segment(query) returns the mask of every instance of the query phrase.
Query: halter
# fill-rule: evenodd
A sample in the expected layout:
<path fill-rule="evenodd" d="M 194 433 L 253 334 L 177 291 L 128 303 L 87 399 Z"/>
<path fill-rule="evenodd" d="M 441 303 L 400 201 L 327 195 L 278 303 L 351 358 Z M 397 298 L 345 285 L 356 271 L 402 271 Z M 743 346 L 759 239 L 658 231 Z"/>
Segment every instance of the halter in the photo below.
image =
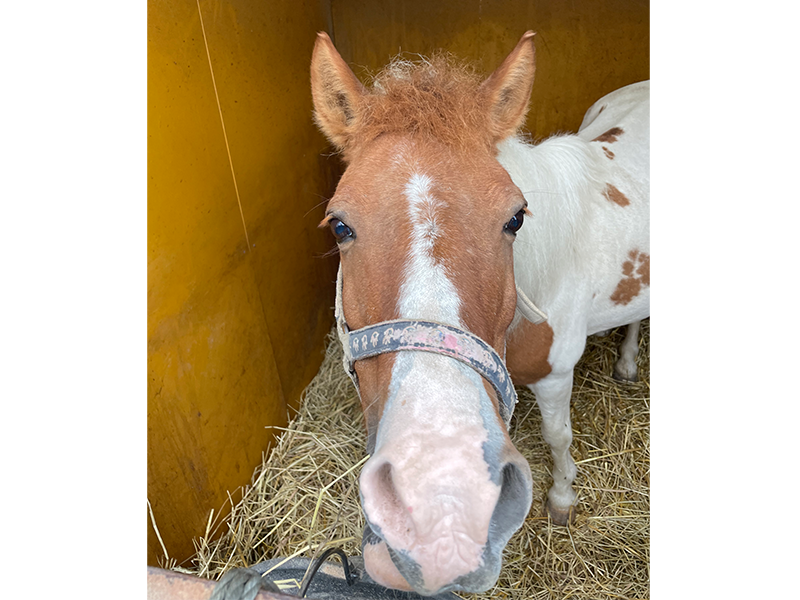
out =
<path fill-rule="evenodd" d="M 451 357 L 471 367 L 490 383 L 500 399 L 499 413 L 508 428 L 518 398 L 503 359 L 492 347 L 474 334 L 446 324 L 428 321 L 403 319 L 386 321 L 351 331 L 344 318 L 342 294 L 342 270 L 340 264 L 337 276 L 335 314 L 338 334 L 344 350 L 343 364 L 355 387 L 360 392 L 355 366 L 356 361 L 386 353 L 406 350 L 431 352 Z M 517 286 L 517 308 L 524 317 L 534 323 L 544 322 L 547 318 Z"/>

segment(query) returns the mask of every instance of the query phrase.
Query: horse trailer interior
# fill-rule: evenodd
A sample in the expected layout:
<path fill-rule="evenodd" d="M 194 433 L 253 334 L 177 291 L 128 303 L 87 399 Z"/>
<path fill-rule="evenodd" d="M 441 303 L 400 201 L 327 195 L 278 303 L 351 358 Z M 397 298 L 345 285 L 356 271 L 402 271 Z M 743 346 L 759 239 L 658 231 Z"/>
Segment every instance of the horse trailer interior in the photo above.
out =
<path fill-rule="evenodd" d="M 363 82 L 401 52 L 412 59 L 441 49 L 472 62 L 486 76 L 500 64 L 526 30 L 535 30 L 536 72 L 525 130 L 537 141 L 559 132 L 576 132 L 587 109 L 599 98 L 625 85 L 649 79 L 649 3 L 645 0 L 554 2 L 550 0 L 442 0 L 438 2 L 347 0 L 279 0 L 265 1 L 148 0 L 148 566 L 167 566 L 165 548 L 173 564 L 187 563 L 195 551 L 194 540 L 205 533 L 211 516 L 227 511 L 275 441 L 275 427 L 284 427 L 298 407 L 302 393 L 322 365 L 327 337 L 334 323 L 333 310 L 338 259 L 332 234 L 319 227 L 344 166 L 313 121 L 309 68 L 317 32 L 327 32 L 342 57 Z"/>

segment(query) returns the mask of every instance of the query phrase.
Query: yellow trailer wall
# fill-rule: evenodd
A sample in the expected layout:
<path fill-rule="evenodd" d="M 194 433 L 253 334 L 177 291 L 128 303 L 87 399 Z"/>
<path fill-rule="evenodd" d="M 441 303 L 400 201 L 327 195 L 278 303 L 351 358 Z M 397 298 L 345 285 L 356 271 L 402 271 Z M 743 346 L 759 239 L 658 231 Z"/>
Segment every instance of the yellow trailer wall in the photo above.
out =
<path fill-rule="evenodd" d="M 336 258 L 320 258 L 334 243 L 316 227 L 324 215 L 323 197 L 333 192 L 335 162 L 319 158 L 328 145 L 312 124 L 308 69 L 315 32 L 330 28 L 326 2 L 289 0 L 264 2 L 199 2 L 241 202 L 240 214 L 196 0 L 149 0 L 148 25 L 148 497 L 169 555 L 183 561 L 193 552 L 192 538 L 203 533 L 210 510 L 222 507 L 227 494 L 247 482 L 272 438 L 265 426 L 286 424 L 288 406 L 294 405 L 320 364 L 325 335 L 331 327 Z M 152 528 L 148 524 L 148 563 L 155 565 L 161 550 Z"/>
<path fill-rule="evenodd" d="M 327 31 L 359 77 L 378 69 L 400 51 L 425 54 L 440 48 L 474 61 L 486 74 L 496 67 L 528 28 L 536 31 L 537 71 L 527 128 L 537 138 L 577 128 L 586 109 L 599 97 L 623 85 L 649 78 L 649 4 L 645 1 L 462 0 L 418 1 L 333 0 L 199 1 L 240 197 L 234 188 L 196 0 L 148 0 L 148 496 L 169 555 L 182 561 L 192 553 L 191 539 L 203 533 L 210 510 L 222 507 L 229 491 L 246 484 L 271 440 L 267 425 L 281 425 L 320 363 L 324 337 L 331 326 L 336 257 L 320 257 L 333 246 L 330 236 L 316 228 L 338 176 L 338 161 L 323 156 L 328 146 L 312 123 L 308 68 L 316 31 Z M 152 529 L 148 524 L 148 563 L 154 565 L 162 552 Z"/>
<path fill-rule="evenodd" d="M 573 0 L 569 2 L 554 0 L 398 0 L 391 2 L 364 0 L 332 0 L 332 13 L 336 47 L 359 75 L 373 73 L 400 52 L 426 54 L 442 48 L 459 57 L 471 60 L 487 75 L 496 68 L 528 29 L 536 32 L 536 74 L 527 126 L 537 140 L 558 131 L 576 131 L 586 110 L 600 97 L 622 86 L 649 78 L 649 0 Z"/>

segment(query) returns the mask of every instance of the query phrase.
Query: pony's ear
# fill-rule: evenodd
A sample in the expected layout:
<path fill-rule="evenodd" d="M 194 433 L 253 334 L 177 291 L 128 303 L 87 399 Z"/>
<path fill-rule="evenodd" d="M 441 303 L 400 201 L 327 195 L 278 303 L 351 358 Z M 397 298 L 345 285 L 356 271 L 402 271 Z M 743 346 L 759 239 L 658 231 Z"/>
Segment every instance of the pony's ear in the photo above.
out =
<path fill-rule="evenodd" d="M 346 146 L 354 124 L 358 117 L 363 97 L 367 92 L 337 51 L 326 32 L 317 33 L 317 38 L 311 59 L 311 83 L 316 122 L 322 131 L 333 144 L 341 150 Z"/>
<path fill-rule="evenodd" d="M 503 62 L 481 85 L 481 92 L 486 99 L 492 133 L 498 142 L 514 134 L 525 120 L 535 73 L 535 52 L 533 40 L 535 33 L 527 30 L 514 49 Z"/>

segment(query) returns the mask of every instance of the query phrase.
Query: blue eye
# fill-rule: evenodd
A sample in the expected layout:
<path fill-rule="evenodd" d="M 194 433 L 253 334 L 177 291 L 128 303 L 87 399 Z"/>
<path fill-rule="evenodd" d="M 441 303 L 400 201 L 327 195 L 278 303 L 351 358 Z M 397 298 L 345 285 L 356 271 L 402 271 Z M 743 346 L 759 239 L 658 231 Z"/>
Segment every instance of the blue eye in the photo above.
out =
<path fill-rule="evenodd" d="M 340 220 L 335 218 L 334 218 L 329 221 L 330 228 L 337 242 L 340 243 L 349 238 L 353 238 L 354 235 L 350 227 Z"/>
<path fill-rule="evenodd" d="M 524 208 L 523 210 L 518 211 L 504 227 L 504 230 L 510 233 L 515 235 L 518 230 L 522 227 L 524 220 Z"/>

